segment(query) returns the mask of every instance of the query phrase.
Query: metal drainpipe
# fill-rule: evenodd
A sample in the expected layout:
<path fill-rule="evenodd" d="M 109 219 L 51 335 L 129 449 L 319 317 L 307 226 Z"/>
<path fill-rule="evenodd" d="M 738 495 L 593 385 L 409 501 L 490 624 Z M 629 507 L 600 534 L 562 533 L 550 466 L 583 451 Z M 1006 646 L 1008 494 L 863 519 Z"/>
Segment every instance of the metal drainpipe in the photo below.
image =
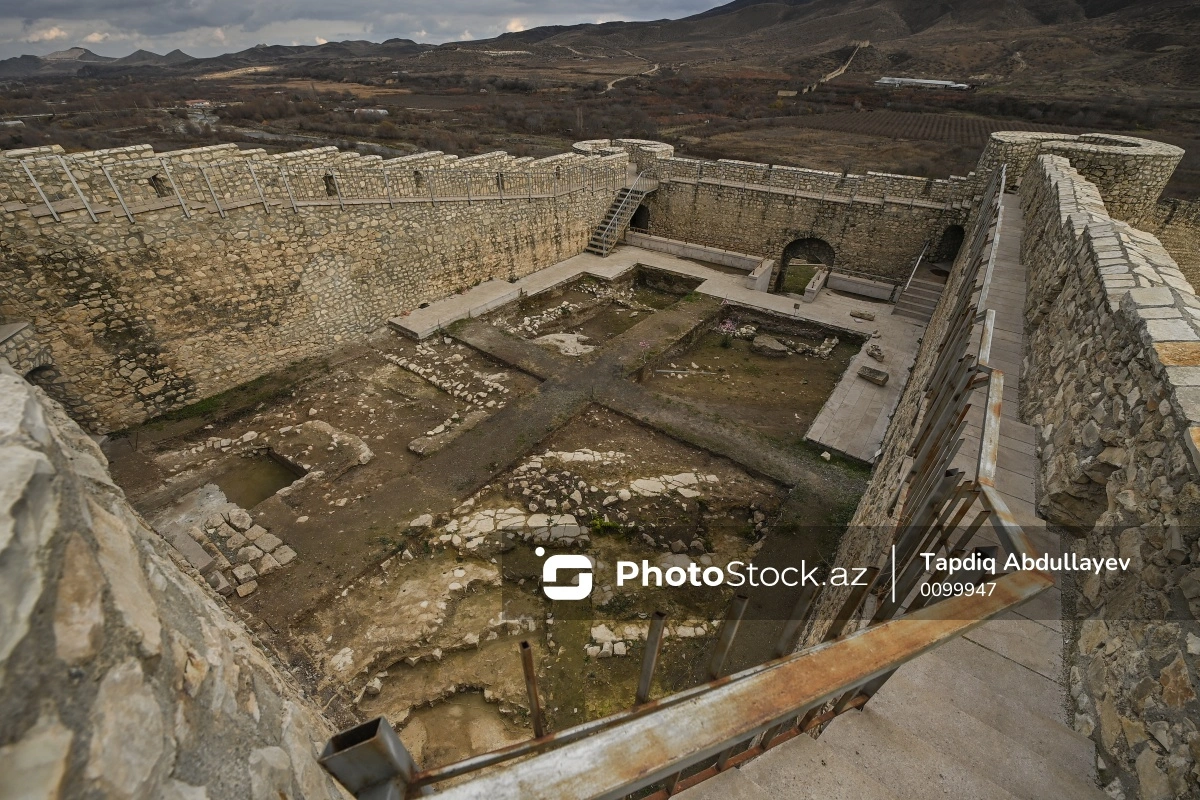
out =
<path fill-rule="evenodd" d="M 407 788 L 417 770 L 417 766 L 388 721 L 382 716 L 342 731 L 329 739 L 318 760 L 319 764 L 360 800 L 404 800 L 407 795 Z"/>

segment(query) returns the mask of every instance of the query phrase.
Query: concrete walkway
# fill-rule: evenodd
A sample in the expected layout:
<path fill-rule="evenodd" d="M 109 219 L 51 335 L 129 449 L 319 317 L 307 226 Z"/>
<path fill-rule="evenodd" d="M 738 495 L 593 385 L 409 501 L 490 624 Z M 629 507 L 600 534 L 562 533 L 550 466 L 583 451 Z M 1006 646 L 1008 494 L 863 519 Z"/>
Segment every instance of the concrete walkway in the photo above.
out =
<path fill-rule="evenodd" d="M 1099 800 L 1107 797 L 1095 784 L 1095 745 L 1067 725 L 1060 592 L 1055 586 L 1007 616 L 987 622 L 965 635 L 903 666 L 862 711 L 850 711 L 831 721 L 818 740 L 802 735 L 739 767 L 725 772 L 678 795 L 687 800 L 777 800 L 781 798 L 868 798 L 874 800 L 940 796 L 982 798 L 1085 798 Z M 1022 221 L 1017 196 L 1003 198 L 1004 220 L 987 307 L 996 310 L 995 342 L 990 363 L 1005 373 L 1005 390 L 997 482 L 1006 502 L 1036 544 L 1044 550 L 1058 553 L 1058 543 L 1035 514 L 1035 431 L 1018 420 L 1019 371 L 1024 348 L 1023 319 L 1026 274 L 1020 260 Z M 984 395 L 979 392 L 970 419 L 969 438 L 955 464 L 974 476 Z M 990 528 L 972 544 L 996 544 Z"/>
<path fill-rule="evenodd" d="M 805 303 L 787 296 L 755 291 L 745 287 L 742 276 L 725 273 L 664 253 L 623 245 L 603 257 L 586 252 L 511 282 L 490 280 L 464 292 L 390 319 L 388 324 L 404 334 L 420 340 L 461 319 L 477 317 L 524 296 L 535 295 L 586 275 L 611 281 L 640 265 L 701 281 L 696 291 L 735 305 L 819 324 L 834 331 L 869 336 L 878 331 L 877 342 L 886 354 L 882 365 L 866 356 L 865 348 L 857 353 L 808 432 L 807 438 L 819 446 L 867 462 L 873 461 L 912 364 L 924 328 L 919 322 L 890 314 L 891 306 L 825 291 L 813 303 Z M 862 366 L 880 367 L 892 373 L 887 385 L 880 387 L 857 376 Z M 875 321 L 863 322 L 851 316 L 851 312 L 874 313 Z"/>

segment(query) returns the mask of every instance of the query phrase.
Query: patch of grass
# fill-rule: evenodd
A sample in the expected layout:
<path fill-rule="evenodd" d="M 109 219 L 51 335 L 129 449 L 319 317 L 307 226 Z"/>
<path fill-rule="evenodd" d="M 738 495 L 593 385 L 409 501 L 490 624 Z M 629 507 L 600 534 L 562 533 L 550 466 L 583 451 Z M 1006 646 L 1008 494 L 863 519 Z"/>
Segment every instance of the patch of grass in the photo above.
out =
<path fill-rule="evenodd" d="M 604 534 L 614 534 L 623 530 L 623 526 L 618 523 L 603 519 L 604 518 L 598 516 L 591 519 L 589 527 L 593 534 L 599 535 Z"/>
<path fill-rule="evenodd" d="M 826 518 L 826 524 L 831 527 L 843 532 L 848 528 L 858 506 L 858 498 L 852 499 L 842 499 L 831 509 Z"/>
<path fill-rule="evenodd" d="M 783 286 L 783 293 L 790 293 L 803 294 L 807 285 L 820 266 L 808 264 L 806 265 L 796 265 L 788 267 Z"/>

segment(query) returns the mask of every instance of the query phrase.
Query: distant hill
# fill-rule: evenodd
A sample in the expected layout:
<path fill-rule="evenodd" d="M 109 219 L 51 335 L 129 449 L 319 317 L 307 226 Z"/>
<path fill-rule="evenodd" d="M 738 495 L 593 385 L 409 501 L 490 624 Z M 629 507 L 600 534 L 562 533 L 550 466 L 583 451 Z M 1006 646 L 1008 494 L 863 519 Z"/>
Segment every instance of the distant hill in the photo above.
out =
<path fill-rule="evenodd" d="M 713 74 L 775 76 L 802 84 L 814 80 L 844 62 L 854 42 L 869 41 L 872 45 L 857 56 L 849 74 L 959 79 L 982 85 L 1018 85 L 1049 95 L 1066 88 L 1092 93 L 1117 87 L 1200 88 L 1200 4 L 1194 0 L 736 0 L 683 19 L 549 26 L 501 35 L 493 39 L 430 45 L 399 38 L 378 43 L 354 39 L 317 45 L 261 45 L 211 58 L 193 58 L 177 50 L 165 56 L 142 50 L 119 59 L 107 59 L 78 46 L 41 58 L 28 56 L 0 61 L 0 77 L 77 74 L 95 76 L 154 67 L 193 76 L 253 66 L 326 64 L 332 69 L 391 60 L 416 70 L 487 70 L 497 64 L 495 51 L 522 51 L 517 61 L 506 55 L 505 66 L 605 74 L 605 63 L 638 59 L 670 69 L 691 69 Z"/>
<path fill-rule="evenodd" d="M 111 63 L 116 66 L 173 66 L 197 60 L 178 49 L 172 51 L 164 56 L 142 49 L 127 56 L 113 60 Z"/>
<path fill-rule="evenodd" d="M 85 48 L 77 47 L 73 47 L 68 49 L 51 53 L 43 57 L 43 60 L 50 61 L 100 62 L 109 62 L 117 60 L 109 57 L 100 56 Z"/>

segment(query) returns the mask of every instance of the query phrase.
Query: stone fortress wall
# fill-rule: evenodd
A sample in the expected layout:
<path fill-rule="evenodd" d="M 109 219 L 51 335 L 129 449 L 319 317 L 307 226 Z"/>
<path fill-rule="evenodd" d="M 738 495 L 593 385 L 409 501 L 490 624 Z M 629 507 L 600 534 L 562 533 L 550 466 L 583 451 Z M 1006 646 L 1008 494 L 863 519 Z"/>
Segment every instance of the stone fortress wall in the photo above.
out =
<path fill-rule="evenodd" d="M 1068 534 L 1068 546 L 1081 556 L 1130 557 L 1133 564 L 1128 574 L 1086 578 L 1078 588 L 1078 624 L 1068 628 L 1070 680 L 1077 730 L 1096 739 L 1106 784 L 1122 774 L 1147 798 L 1192 797 L 1189 770 L 1200 761 L 1200 704 L 1197 700 L 1200 603 L 1200 298 L 1158 238 L 1119 218 L 1110 209 L 1143 209 L 1146 195 L 1158 196 L 1183 152 L 1148 142 L 1103 153 L 1107 166 L 1099 164 L 1096 147 L 1084 141 L 1077 151 L 1059 144 L 1045 152 L 1046 134 L 994 133 L 976 172 L 999 165 L 1000 153 L 1009 155 L 1010 187 L 1019 185 L 1025 222 L 1021 256 L 1028 275 L 1026 319 L 1028 350 L 1021 378 L 1021 418 L 1039 429 L 1039 513 Z M 901 482 L 921 408 L 921 395 L 947 324 L 960 266 L 956 264 L 893 417 L 870 483 L 835 560 L 843 564 L 868 564 L 884 558 L 894 522 L 889 510 Z M 1085 177 L 1081 169 L 1123 177 L 1101 186 Z M 1150 209 L 1139 218 L 1152 222 L 1161 211 Z M 1137 165 L 1147 170 L 1139 182 Z"/>
<path fill-rule="evenodd" d="M 1200 200 L 1185 201 L 1173 199 L 1157 203 L 1149 219 L 1142 223 L 1143 227 L 1157 237 L 1172 256 L 1193 286 L 1200 285 Z"/>
<path fill-rule="evenodd" d="M 1062 155 L 1039 155 L 1021 181 L 1027 231 L 1021 249 L 1030 277 L 1026 314 L 1030 339 L 1023 375 L 1022 415 L 1040 431 L 1040 515 L 1072 531 L 1071 548 L 1081 556 L 1130 558 L 1129 572 L 1087 576 L 1079 582 L 1076 612 L 1079 625 L 1068 660 L 1077 731 L 1096 738 L 1104 783 L 1120 774 L 1135 776 L 1140 798 L 1196 796 L 1192 765 L 1200 759 L 1200 703 L 1197 699 L 1200 616 L 1200 299 L 1156 237 L 1110 216 L 1107 206 L 1130 207 L 1088 180 Z"/>
<path fill-rule="evenodd" d="M 206 585 L 131 508 L 108 474 L 106 459 L 90 438 L 46 394 L 0 362 L 0 777 L 0 794 L 6 798 L 111 797 L 163 800 L 204 800 L 208 798 L 349 800 L 316 762 L 316 754 L 332 731 L 320 712 Z"/>
<path fill-rule="evenodd" d="M 819 238 L 832 246 L 836 268 L 903 284 L 926 240 L 936 245 L 949 226 L 963 224 L 980 185 L 975 175 L 939 180 L 872 172 L 860 175 L 729 160 L 712 161 L 675 157 L 669 145 L 639 140 L 594 140 L 575 144 L 579 152 L 611 154 L 626 151 L 641 173 L 658 182 L 658 189 L 646 199 L 652 235 L 734 250 L 780 261 L 785 247 L 798 238 Z"/>
<path fill-rule="evenodd" d="M 45 199 L 25 189 L 8 158 L 3 218 L 4 320 L 22 315 L 73 380 L 89 380 L 74 412 L 90 423 L 116 425 L 201 396 L 371 330 L 377 318 L 513 269 L 526 270 L 579 252 L 613 195 L 571 169 L 588 166 L 623 183 L 627 160 L 646 172 L 672 155 L 662 143 L 616 142 L 550 161 L 516 200 L 509 181 L 429 173 L 446 159 L 427 153 L 396 170 L 412 181 L 405 197 L 372 166 L 329 150 L 282 157 L 319 164 L 310 181 L 260 181 L 250 168 L 238 194 L 217 189 L 208 170 L 194 169 L 185 188 L 163 197 L 161 181 L 188 171 L 180 154 L 171 175 L 138 153 L 76 156 L 131 164 L 90 173 L 118 179 L 106 204 L 44 175 Z M 1155 156 L 1140 162 L 1140 146 L 1098 152 L 1093 142 L 1051 153 L 1037 134 L 1000 134 L 983 154 L 977 176 L 1008 151 L 1010 174 L 1021 166 L 1033 329 L 1021 408 L 1045 431 L 1041 459 L 1042 505 L 1053 522 L 1075 522 L 1086 530 L 1074 546 L 1090 555 L 1128 554 L 1140 568 L 1122 580 L 1083 584 L 1084 614 L 1072 678 L 1079 730 L 1094 732 L 1110 765 L 1136 771 L 1144 787 L 1171 790 L 1200 741 L 1187 720 L 1197 718 L 1190 634 L 1200 601 L 1198 450 L 1200 446 L 1200 301 L 1156 240 L 1117 215 L 1135 216 L 1170 173 Z M 0 364 L 0 593 L 0 686 L 0 773 L 17 776 L 34 794 L 77 796 L 118 787 L 129 797 L 339 797 L 313 760 L 314 749 L 329 733 L 325 722 L 202 584 L 140 520 L 108 477 L 103 457 L 60 407 Z M 838 561 L 858 565 L 883 552 L 888 513 L 920 409 L 920 390 L 947 322 L 949 291 L 935 314 Z M 777 195 L 744 186 L 715 184 L 710 224 L 743 192 Z M 964 223 L 977 186 L 969 175 L 956 212 Z M 185 156 L 219 165 L 233 156 L 206 148 Z M 479 156 L 488 171 L 517 160 Z M 1141 181 L 1122 158 L 1149 165 Z M 447 193 L 417 199 L 433 180 Z M 275 343 L 264 330 L 298 337 Z M 1093 184 L 1083 170 L 1113 177 Z M 799 196 L 778 193 L 784 207 Z"/>
<path fill-rule="evenodd" d="M 461 159 L 433 152 L 387 161 L 325 148 L 273 156 L 225 145 L 158 155 L 143 147 L 67 155 L 55 148 L 5 152 L 0 170 L 0 323 L 31 322 L 57 364 L 50 391 L 69 405 L 72 416 L 98 433 L 119 429 L 233 387 L 304 358 L 321 355 L 377 329 L 388 318 L 487 280 L 519 277 L 581 252 L 625 177 L 627 157 L 563 154 L 538 161 L 496 153 Z"/>
<path fill-rule="evenodd" d="M 1039 155 L 1059 155 L 1067 158 L 1080 175 L 1095 184 L 1107 202 L 1108 212 L 1112 217 L 1136 225 L 1146 223 L 1153 214 L 1164 187 L 1181 159 L 1183 151 L 1175 146 L 1151 140 L 1112 134 L 1084 134 L 1078 135 L 1020 132 L 997 132 L 992 135 L 977 165 L 976 174 L 986 174 L 1003 162 L 1008 164 L 1009 187 L 1017 187 Z"/>

